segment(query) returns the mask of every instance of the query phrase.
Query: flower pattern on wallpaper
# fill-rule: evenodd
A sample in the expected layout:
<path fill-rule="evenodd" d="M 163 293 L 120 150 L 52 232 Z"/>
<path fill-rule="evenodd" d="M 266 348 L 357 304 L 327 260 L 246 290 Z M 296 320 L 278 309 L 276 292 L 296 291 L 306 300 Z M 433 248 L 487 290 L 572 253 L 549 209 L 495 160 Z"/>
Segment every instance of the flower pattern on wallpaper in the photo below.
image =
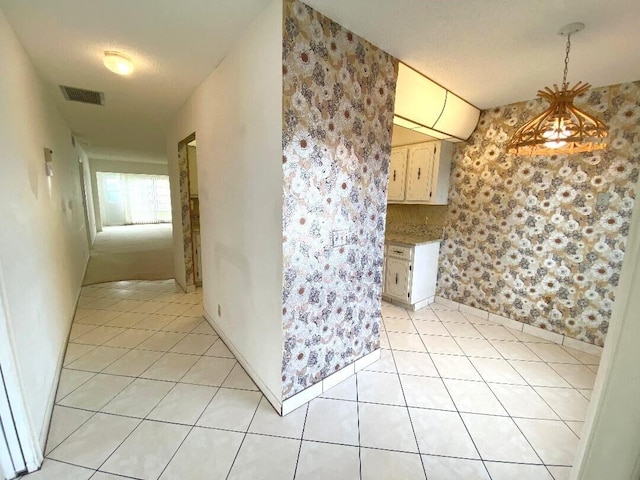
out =
<path fill-rule="evenodd" d="M 380 304 L 387 182 L 397 66 L 394 58 L 298 1 L 285 1 L 283 51 L 283 308 L 284 352 L 282 369 L 284 398 L 291 396 L 379 347 Z M 334 248 L 331 242 L 331 230 L 348 230 L 347 245 Z"/>
<path fill-rule="evenodd" d="M 576 104 L 599 115 L 610 127 L 608 148 L 602 151 L 573 155 L 518 157 L 506 154 L 506 144 L 515 128 L 545 108 L 539 99 L 483 111 L 478 127 L 467 144 L 458 148 L 454 159 L 445 242 L 442 247 L 437 295 L 597 345 L 604 344 L 625 249 L 640 163 L 640 82 L 590 90 L 576 100 Z M 609 205 L 597 206 L 599 193 L 610 193 Z"/>
<path fill-rule="evenodd" d="M 189 181 L 187 144 L 180 144 L 178 154 L 178 163 L 180 186 L 181 208 L 181 212 L 183 244 L 183 250 L 185 265 L 185 287 L 191 287 L 195 285 L 193 254 L 193 247 L 191 221 Z"/>

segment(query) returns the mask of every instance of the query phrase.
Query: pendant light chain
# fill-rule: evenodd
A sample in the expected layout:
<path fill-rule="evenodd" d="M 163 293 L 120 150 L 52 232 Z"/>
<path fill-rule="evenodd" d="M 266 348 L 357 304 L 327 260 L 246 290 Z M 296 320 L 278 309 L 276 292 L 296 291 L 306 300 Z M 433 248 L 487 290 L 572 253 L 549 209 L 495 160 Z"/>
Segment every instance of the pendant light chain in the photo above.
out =
<path fill-rule="evenodd" d="M 569 56 L 571 45 L 571 35 L 570 32 L 567 36 L 567 40 L 566 49 L 564 73 L 563 80 L 563 85 L 562 83 L 563 88 L 567 85 L 568 67 L 569 60 Z"/>

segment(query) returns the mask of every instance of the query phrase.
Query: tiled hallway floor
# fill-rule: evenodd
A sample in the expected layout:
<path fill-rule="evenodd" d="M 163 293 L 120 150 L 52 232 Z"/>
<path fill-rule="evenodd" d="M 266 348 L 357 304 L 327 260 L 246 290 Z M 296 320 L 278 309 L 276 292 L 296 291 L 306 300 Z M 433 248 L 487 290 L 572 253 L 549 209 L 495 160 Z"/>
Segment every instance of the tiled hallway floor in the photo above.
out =
<path fill-rule="evenodd" d="M 83 289 L 57 394 L 43 469 L 27 479 L 102 480 L 127 478 L 144 479 L 369 479 L 490 480 L 556 480 L 567 479 L 591 393 L 599 359 L 436 304 L 414 313 L 385 303 L 382 360 L 285 417 L 280 419 L 202 316 L 201 293 L 173 294 L 173 281 L 155 282 L 140 281 L 94 285 Z"/>

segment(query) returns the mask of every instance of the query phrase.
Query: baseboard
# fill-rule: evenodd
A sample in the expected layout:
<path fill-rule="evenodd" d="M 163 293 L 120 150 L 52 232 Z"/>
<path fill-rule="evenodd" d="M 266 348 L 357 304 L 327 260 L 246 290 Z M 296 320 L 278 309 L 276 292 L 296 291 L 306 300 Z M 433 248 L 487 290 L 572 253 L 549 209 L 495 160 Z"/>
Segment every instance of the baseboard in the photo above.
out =
<path fill-rule="evenodd" d="M 603 347 L 602 347 L 554 332 L 532 325 L 519 322 L 510 318 L 499 315 L 444 298 L 436 295 L 434 303 L 445 306 L 450 309 L 456 310 L 473 315 L 478 316 L 491 322 L 496 323 L 521 332 L 544 339 L 563 346 L 599 357 L 602 355 Z"/>
<path fill-rule="evenodd" d="M 51 393 L 50 393 L 45 413 L 45 422 L 41 427 L 38 441 L 43 453 L 45 452 L 48 435 L 51 423 L 52 415 L 60 379 L 61 373 L 69 342 L 71 330 L 73 326 L 73 322 L 78 306 L 84 284 L 84 280 L 88 267 L 90 259 L 90 253 L 86 261 L 80 285 L 77 291 L 75 303 L 70 321 L 68 325 L 66 335 L 64 336 L 65 342 L 61 350 L 61 354 L 58 359 Z"/>
<path fill-rule="evenodd" d="M 428 297 L 428 298 L 418 302 L 414 304 L 410 304 L 396 299 L 388 296 L 382 293 L 381 298 L 389 303 L 400 306 L 407 309 L 414 311 L 425 307 L 435 302 L 435 296 Z"/>
<path fill-rule="evenodd" d="M 376 361 L 380 358 L 380 348 L 360 358 L 343 368 L 313 385 L 284 400 L 281 399 L 268 388 L 265 383 L 257 374 L 235 346 L 224 333 L 209 313 L 205 309 L 204 316 L 207 321 L 217 333 L 264 395 L 278 414 L 284 416 L 312 400 Z"/>
<path fill-rule="evenodd" d="M 326 392 L 330 389 L 354 375 L 359 371 L 365 368 L 380 359 L 380 349 L 379 348 L 360 358 L 343 368 L 313 385 L 283 401 L 281 415 L 284 416 Z"/>
<path fill-rule="evenodd" d="M 234 355 L 238 361 L 268 400 L 271 404 L 278 414 L 282 415 L 282 402 L 281 395 L 276 395 L 268 388 L 266 384 L 255 371 L 233 343 L 224 332 L 222 328 L 216 323 L 212 316 L 204 309 L 204 317 L 207 321 L 220 337 L 228 348 Z"/>

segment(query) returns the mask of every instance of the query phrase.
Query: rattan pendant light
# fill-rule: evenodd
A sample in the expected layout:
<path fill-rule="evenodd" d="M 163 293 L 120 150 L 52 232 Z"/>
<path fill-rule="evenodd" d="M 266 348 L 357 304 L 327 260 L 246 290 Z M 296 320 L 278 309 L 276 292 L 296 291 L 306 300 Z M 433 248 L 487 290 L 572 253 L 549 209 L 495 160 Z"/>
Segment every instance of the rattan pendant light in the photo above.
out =
<path fill-rule="evenodd" d="M 583 23 L 573 23 L 563 27 L 558 34 L 567 36 L 564 74 L 561 90 L 555 83 L 552 90 L 549 86 L 539 91 L 536 95 L 550 102 L 549 107 L 541 113 L 517 129 L 507 145 L 507 151 L 512 154 L 533 156 L 538 155 L 568 154 L 598 150 L 605 148 L 608 131 L 607 126 L 599 119 L 577 108 L 573 103 L 575 97 L 584 93 L 590 88 L 590 84 L 579 82 L 571 87 L 567 82 L 569 55 L 571 44 L 571 36 L 585 28 Z"/>

